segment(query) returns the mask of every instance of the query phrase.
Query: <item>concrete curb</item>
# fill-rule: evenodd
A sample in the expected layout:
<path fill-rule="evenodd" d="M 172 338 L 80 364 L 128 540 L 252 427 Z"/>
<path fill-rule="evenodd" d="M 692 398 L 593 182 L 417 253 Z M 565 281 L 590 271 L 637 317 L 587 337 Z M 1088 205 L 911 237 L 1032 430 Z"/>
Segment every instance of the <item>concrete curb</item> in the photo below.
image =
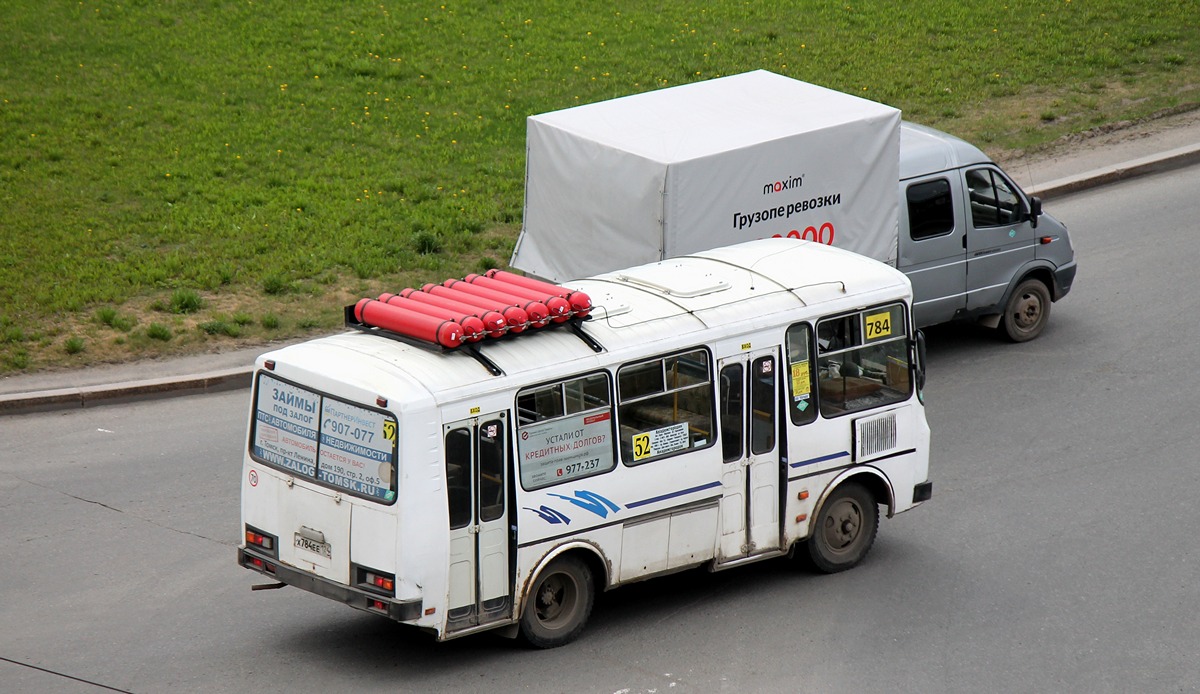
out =
<path fill-rule="evenodd" d="M 31 413 L 120 403 L 141 400 L 216 392 L 245 388 L 251 385 L 253 368 L 248 366 L 199 374 L 115 383 L 0 395 L 0 415 Z"/>
<path fill-rule="evenodd" d="M 253 366 L 248 366 L 200 374 L 22 393 L 0 394 L 0 416 L 76 408 L 231 390 L 249 387 L 252 382 Z M 1200 163 L 1200 143 L 1146 157 L 1029 187 L 1025 192 L 1047 199 L 1059 197 L 1135 177 L 1172 170 Z"/>
<path fill-rule="evenodd" d="M 1200 163 L 1200 143 L 1179 148 L 1162 153 L 1091 171 L 1075 176 L 1068 177 L 1029 187 L 1026 191 L 1029 195 L 1037 195 L 1045 199 L 1049 199 L 1109 184 L 1130 178 L 1177 169 Z"/>

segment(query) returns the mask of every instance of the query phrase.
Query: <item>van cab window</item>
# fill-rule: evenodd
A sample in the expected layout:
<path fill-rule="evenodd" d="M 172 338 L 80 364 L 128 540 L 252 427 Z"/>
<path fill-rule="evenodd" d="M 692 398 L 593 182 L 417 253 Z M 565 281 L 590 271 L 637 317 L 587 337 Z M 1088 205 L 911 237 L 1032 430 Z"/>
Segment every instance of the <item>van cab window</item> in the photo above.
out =
<path fill-rule="evenodd" d="M 914 241 L 950 233 L 954 227 L 954 218 L 950 182 L 946 179 L 943 178 L 911 184 L 906 190 L 910 236 Z"/>
<path fill-rule="evenodd" d="M 1002 175 L 992 169 L 980 168 L 971 170 L 966 173 L 973 224 L 976 228 L 1014 224 L 1020 221 L 1021 202 L 1014 190 L 1014 186 Z"/>

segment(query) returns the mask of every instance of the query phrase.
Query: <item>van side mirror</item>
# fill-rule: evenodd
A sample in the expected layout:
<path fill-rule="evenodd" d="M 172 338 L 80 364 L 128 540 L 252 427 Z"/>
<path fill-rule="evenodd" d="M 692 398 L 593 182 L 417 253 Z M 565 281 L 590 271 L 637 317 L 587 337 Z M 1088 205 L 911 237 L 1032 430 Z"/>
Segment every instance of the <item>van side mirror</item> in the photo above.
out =
<path fill-rule="evenodd" d="M 1029 213 L 1030 220 L 1032 228 L 1036 228 L 1038 224 L 1038 217 L 1040 217 L 1042 213 L 1042 202 L 1040 198 L 1036 196 L 1030 196 L 1029 201 L 1030 208 Z"/>

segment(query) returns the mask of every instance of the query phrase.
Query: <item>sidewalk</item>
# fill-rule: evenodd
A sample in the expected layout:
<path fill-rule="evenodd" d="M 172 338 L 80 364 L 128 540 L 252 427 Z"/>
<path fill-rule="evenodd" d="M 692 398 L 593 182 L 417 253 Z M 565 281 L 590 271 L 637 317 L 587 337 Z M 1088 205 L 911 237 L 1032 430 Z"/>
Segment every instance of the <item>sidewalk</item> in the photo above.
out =
<path fill-rule="evenodd" d="M 159 360 L 145 360 L 124 364 L 104 365 L 75 370 L 66 370 L 14 375 L 0 378 L 0 415 L 83 407 L 142 399 L 228 390 L 250 386 L 255 357 L 285 343 L 279 343 L 214 354 L 193 355 Z"/>
<path fill-rule="evenodd" d="M 1200 163 L 1200 109 L 1126 128 L 1075 139 L 1031 156 L 999 160 L 999 164 L 1029 194 L 1039 196 L 1046 200 L 1127 178 Z"/>
<path fill-rule="evenodd" d="M 220 353 L 93 367 L 82 370 L 21 374 L 0 378 L 0 415 L 81 407 L 143 399 L 235 389 L 249 386 L 256 356 L 277 347 L 282 343 Z M 1200 163 L 1200 111 L 1193 111 L 1069 142 L 1034 156 L 1002 159 L 999 163 L 1026 192 L 1046 200 L 1128 178 Z"/>

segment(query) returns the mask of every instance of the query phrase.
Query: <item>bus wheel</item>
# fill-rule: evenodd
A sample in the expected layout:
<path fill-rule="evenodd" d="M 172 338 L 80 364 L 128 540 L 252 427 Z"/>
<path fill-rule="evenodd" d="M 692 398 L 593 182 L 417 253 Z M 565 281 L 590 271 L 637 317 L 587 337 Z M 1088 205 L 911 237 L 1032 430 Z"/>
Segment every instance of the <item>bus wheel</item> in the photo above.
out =
<path fill-rule="evenodd" d="M 593 577 L 591 572 L 577 557 L 562 556 L 553 560 L 539 575 L 534 583 L 520 622 L 520 633 L 524 640 L 531 645 L 540 648 L 552 648 L 564 645 L 575 639 L 582 631 L 590 614 L 594 601 Z"/>
<path fill-rule="evenodd" d="M 854 567 L 866 556 L 872 545 L 878 529 L 878 508 L 872 495 L 861 484 L 847 483 L 838 488 L 824 504 L 815 521 L 813 532 L 808 541 L 809 554 L 817 569 L 826 573 L 835 573 Z"/>
<path fill-rule="evenodd" d="M 1018 285 L 1009 300 L 1000 326 L 1005 336 L 1012 342 L 1023 342 L 1034 339 L 1041 333 L 1049 318 L 1051 299 L 1046 285 L 1038 279 L 1029 279 Z"/>

